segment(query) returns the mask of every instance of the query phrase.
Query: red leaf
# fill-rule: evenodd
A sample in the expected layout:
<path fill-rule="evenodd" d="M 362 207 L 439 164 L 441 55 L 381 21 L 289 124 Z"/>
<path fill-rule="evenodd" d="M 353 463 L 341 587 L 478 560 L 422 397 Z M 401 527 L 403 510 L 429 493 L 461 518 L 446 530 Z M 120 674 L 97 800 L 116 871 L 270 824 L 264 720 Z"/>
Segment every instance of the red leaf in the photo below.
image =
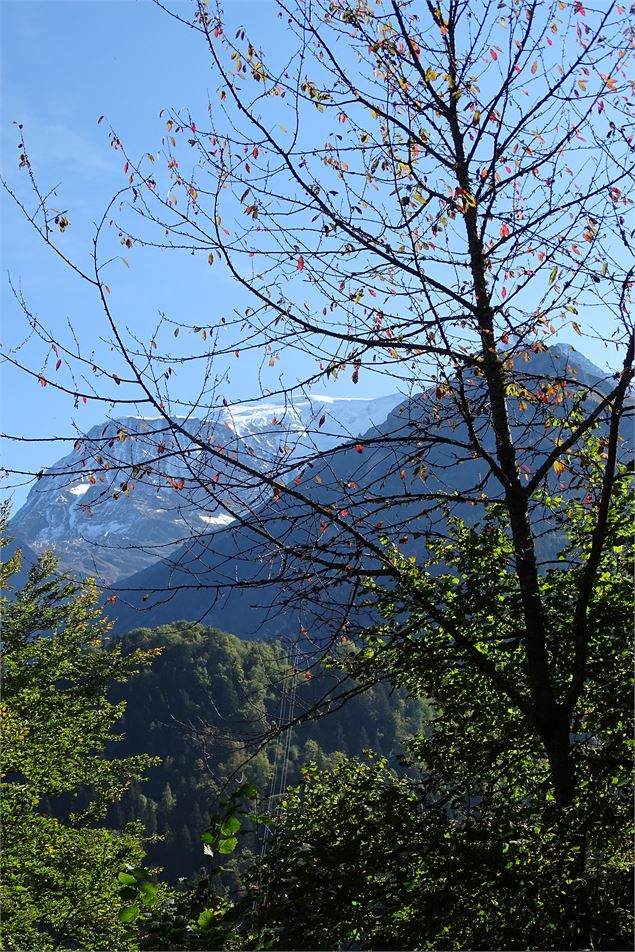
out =
<path fill-rule="evenodd" d="M 62 363 L 62 359 L 58 359 L 56 363 L 55 368 L 58 371 Z"/>
<path fill-rule="evenodd" d="M 320 418 L 318 425 L 320 427 L 322 427 L 324 424 L 326 419 L 325 415 L 322 415 Z"/>
<path fill-rule="evenodd" d="M 304 260 L 302 255 L 300 255 L 297 262 L 297 267 L 298 271 L 302 271 L 304 267 Z"/>
<path fill-rule="evenodd" d="M 362 453 L 364 448 L 363 445 L 358 443 L 357 445 L 356 443 L 355 449 L 358 453 Z"/>
<path fill-rule="evenodd" d="M 39 382 L 40 384 L 43 388 L 46 387 L 47 383 L 47 381 L 44 377 L 40 376 L 39 378 Z"/>

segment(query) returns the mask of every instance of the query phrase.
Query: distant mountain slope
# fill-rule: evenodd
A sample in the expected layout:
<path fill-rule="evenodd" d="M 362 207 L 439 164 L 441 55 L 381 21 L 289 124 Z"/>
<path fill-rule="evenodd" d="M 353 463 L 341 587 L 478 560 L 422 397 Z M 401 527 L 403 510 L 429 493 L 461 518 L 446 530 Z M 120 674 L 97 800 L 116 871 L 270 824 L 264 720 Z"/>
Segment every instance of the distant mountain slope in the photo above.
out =
<path fill-rule="evenodd" d="M 11 521 L 11 531 L 37 552 L 54 548 L 62 568 L 81 574 L 94 574 L 105 583 L 111 583 L 166 556 L 187 539 L 232 522 L 232 512 L 241 513 L 247 504 L 253 505 L 262 486 L 256 476 L 224 497 L 222 506 L 202 487 L 208 481 L 230 482 L 233 461 L 246 461 L 256 471 L 273 475 L 286 472 L 306 454 L 324 451 L 381 423 L 401 397 L 397 394 L 374 399 L 315 396 L 298 401 L 293 407 L 275 402 L 224 407 L 209 420 L 188 419 L 187 428 L 222 448 L 224 463 L 219 464 L 197 446 L 171 434 L 162 419 L 118 418 L 92 428 L 84 438 L 78 440 L 73 451 L 51 466 L 30 492 L 26 502 Z"/>
<path fill-rule="evenodd" d="M 481 460 L 463 447 L 469 440 L 465 425 L 450 412 L 441 420 L 433 401 L 424 394 L 410 400 L 403 399 L 383 423 L 365 436 L 363 447 L 349 444 L 323 453 L 301 475 L 300 490 L 322 506 L 322 515 L 290 492 L 277 493 L 246 520 L 191 540 L 163 561 L 118 583 L 119 603 L 112 609 L 122 632 L 138 623 L 157 624 L 179 618 L 198 619 L 248 638 L 297 635 L 304 627 L 322 638 L 346 622 L 352 591 L 342 570 L 349 561 L 373 571 L 373 556 L 329 520 L 328 512 L 358 527 L 363 537 L 378 544 L 379 536 L 393 537 L 403 551 L 422 554 L 426 538 L 444 524 L 435 495 L 440 493 L 455 512 L 474 519 L 472 501 L 500 498 L 501 488 Z M 514 377 L 541 394 L 554 378 L 566 378 L 574 387 L 594 388 L 583 397 L 589 407 L 611 388 L 611 380 L 572 349 L 555 347 L 532 355 Z M 545 424 L 546 417 L 526 413 L 521 399 L 510 400 L 514 434 L 527 470 L 559 440 L 559 427 Z M 485 413 L 476 421 L 482 443 L 490 453 L 494 451 L 488 417 Z M 575 481 L 565 482 L 551 473 L 548 479 L 563 492 L 577 493 Z M 565 416 L 576 398 L 572 396 L 556 409 Z M 543 551 L 549 551 L 549 526 L 544 527 Z M 477 405 L 480 381 L 467 380 L 475 390 Z M 339 565 L 331 572 L 324 566 L 325 560 Z"/>

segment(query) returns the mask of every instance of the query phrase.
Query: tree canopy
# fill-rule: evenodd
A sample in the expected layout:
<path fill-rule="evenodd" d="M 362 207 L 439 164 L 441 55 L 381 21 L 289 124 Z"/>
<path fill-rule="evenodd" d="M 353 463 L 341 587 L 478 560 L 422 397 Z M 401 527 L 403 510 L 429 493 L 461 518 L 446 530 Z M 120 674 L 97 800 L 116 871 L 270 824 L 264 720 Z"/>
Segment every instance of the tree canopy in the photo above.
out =
<path fill-rule="evenodd" d="M 136 934 L 119 915 L 126 906 L 117 874 L 138 865 L 144 854 L 142 832 L 138 824 L 116 832 L 98 825 L 109 804 L 117 801 L 131 781 L 140 779 L 152 760 L 145 756 L 105 758 L 104 750 L 117 737 L 111 732 L 125 708 L 108 700 L 110 684 L 127 680 L 153 657 L 154 651 L 138 651 L 123 657 L 120 647 L 109 646 L 106 637 L 108 626 L 103 617 L 97 589 L 91 580 L 81 583 L 56 574 L 54 557 L 44 555 L 31 570 L 25 585 L 10 594 L 11 578 L 19 568 L 19 552 L 2 565 L 2 676 L 3 768 L 2 791 L 2 947 L 10 950 L 72 948 L 96 949 L 137 948 Z"/>
<path fill-rule="evenodd" d="M 491 520 L 479 529 L 456 523 L 443 558 L 462 565 L 461 577 L 433 577 L 425 566 L 409 565 L 413 581 L 403 593 L 378 593 L 387 625 L 367 633 L 365 646 L 343 664 L 353 672 L 381 671 L 412 694 L 432 697 L 435 715 L 427 730 L 410 738 L 409 750 L 420 773 L 399 778 L 382 758 L 351 759 L 325 772 L 309 764 L 300 785 L 288 793 L 277 814 L 270 850 L 255 872 L 260 892 L 256 920 L 261 942 L 272 942 L 272 948 L 323 949 L 350 947 L 397 949 L 607 949 L 628 947 L 632 930 L 632 740 L 632 596 L 631 585 L 633 500 L 623 482 L 617 492 L 600 568 L 602 583 L 591 599 L 589 674 L 572 734 L 572 759 L 577 779 L 576 795 L 565 811 L 558 807 L 549 780 L 549 765 L 536 735 L 527 728 L 523 714 L 470 665 L 452 657 L 447 628 L 421 613 L 422 598 L 412 599 L 412 588 L 423 591 L 426 601 L 444 602 L 444 616 L 473 626 L 489 658 L 523 690 L 522 656 L 517 632 L 521 610 L 509 536 Z M 580 574 L 580 550 L 589 545 L 587 511 L 573 507 L 561 564 L 541 578 L 552 636 L 562 663 L 566 665 L 568 614 L 573 608 Z"/>

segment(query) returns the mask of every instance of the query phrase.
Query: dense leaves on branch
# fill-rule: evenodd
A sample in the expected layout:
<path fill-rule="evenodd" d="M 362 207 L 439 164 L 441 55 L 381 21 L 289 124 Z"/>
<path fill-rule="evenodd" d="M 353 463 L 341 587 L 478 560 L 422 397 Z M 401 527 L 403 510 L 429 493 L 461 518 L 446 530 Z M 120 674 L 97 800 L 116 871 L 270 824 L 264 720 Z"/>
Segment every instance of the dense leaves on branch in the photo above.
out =
<path fill-rule="evenodd" d="M 31 570 L 25 585 L 9 595 L 12 577 L 20 568 L 19 552 L 2 564 L 2 675 L 3 767 L 2 800 L 3 849 L 2 858 L 2 947 L 11 950 L 71 948 L 96 949 L 137 948 L 135 933 L 118 916 L 126 905 L 117 876 L 127 866 L 137 867 L 144 854 L 140 824 L 115 832 L 97 825 L 109 804 L 117 801 L 131 782 L 139 780 L 151 761 L 150 757 L 105 758 L 104 751 L 116 737 L 112 731 L 125 707 L 107 700 L 111 683 L 125 681 L 153 658 L 154 651 L 138 651 L 123 657 L 120 647 L 109 647 L 98 592 L 91 580 L 79 583 L 56 573 L 54 557 L 44 555 Z"/>
<path fill-rule="evenodd" d="M 617 949 L 629 946 L 632 927 L 632 617 L 633 501 L 623 478 L 616 488 L 597 585 L 589 606 L 590 645 L 587 677 L 572 732 L 571 756 L 578 789 L 567 810 L 558 809 L 549 776 L 549 763 L 524 710 L 450 651 L 451 624 L 475 633 L 475 641 L 502 677 L 513 679 L 520 701 L 527 690 L 519 642 L 522 617 L 508 530 L 495 509 L 479 529 L 456 523 L 451 538 L 437 555 L 449 568 L 441 578 L 413 561 L 408 568 L 412 581 L 405 594 L 372 591 L 380 600 L 387 625 L 369 633 L 357 656 L 343 662 L 351 672 L 386 672 L 413 695 L 431 695 L 436 712 L 429 731 L 412 738 L 408 746 L 420 777 L 398 778 L 383 759 L 349 760 L 324 773 L 314 764 L 305 769 L 302 783 L 288 795 L 278 813 L 271 848 L 259 873 L 258 923 L 273 948 L 332 949 L 358 944 L 365 948 L 410 949 Z M 558 562 L 540 579 L 555 646 L 566 665 L 567 635 L 583 572 L 581 556 L 589 544 L 589 513 L 581 506 L 567 508 L 567 543 Z M 444 604 L 441 623 L 420 607 Z M 413 590 L 422 592 L 416 602 L 410 601 Z"/>

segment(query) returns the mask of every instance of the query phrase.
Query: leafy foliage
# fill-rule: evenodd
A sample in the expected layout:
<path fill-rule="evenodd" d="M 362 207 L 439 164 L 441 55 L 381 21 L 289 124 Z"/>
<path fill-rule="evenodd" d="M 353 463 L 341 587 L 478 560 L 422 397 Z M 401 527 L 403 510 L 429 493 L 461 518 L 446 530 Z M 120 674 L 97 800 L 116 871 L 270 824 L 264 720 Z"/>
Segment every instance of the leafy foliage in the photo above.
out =
<path fill-rule="evenodd" d="M 119 646 L 109 646 L 98 592 L 92 580 L 80 583 L 55 573 L 55 559 L 50 554 L 43 556 L 31 570 L 23 589 L 1 598 L 3 695 L 2 700 L 3 742 L 2 821 L 3 827 L 2 942 L 5 949 L 51 949 L 58 948 L 109 949 L 136 948 L 135 933 L 119 915 L 123 906 L 116 874 L 127 864 L 137 865 L 144 853 L 139 826 L 120 833 L 94 826 L 109 804 L 119 799 L 129 782 L 139 779 L 152 760 L 144 756 L 106 759 L 103 751 L 114 738 L 112 731 L 125 706 L 108 701 L 107 692 L 112 681 L 125 681 L 157 653 L 139 651 L 124 657 Z M 2 565 L 2 587 L 6 593 L 20 564 L 19 552 Z"/>
<path fill-rule="evenodd" d="M 632 753 L 631 588 L 633 502 L 624 489 L 624 473 L 616 486 L 598 578 L 590 602 L 588 676 L 573 720 L 571 750 L 577 792 L 564 810 L 555 802 L 548 760 L 522 700 L 527 689 L 518 641 L 522 638 L 517 580 L 510 569 L 511 541 L 499 508 L 490 509 L 485 525 L 470 528 L 455 519 L 450 537 L 437 545 L 431 564 L 448 566 L 440 576 L 412 561 L 402 576 L 410 583 L 390 593 L 369 584 L 387 621 L 345 665 L 353 672 L 386 672 L 413 695 L 430 693 L 436 710 L 430 731 L 411 738 L 409 748 L 420 777 L 398 778 L 383 760 L 347 761 L 326 772 L 307 767 L 301 784 L 287 796 L 277 816 L 276 836 L 259 874 L 261 885 L 258 922 L 262 938 L 273 948 L 337 948 L 352 942 L 367 948 L 406 949 L 535 948 L 539 949 L 627 948 L 632 927 L 631 816 Z M 551 652 L 568 660 L 570 619 L 583 573 L 583 553 L 590 543 L 589 511 L 583 505 L 566 507 L 568 543 L 559 562 L 540 579 L 549 622 Z M 450 632 L 454 623 L 486 657 L 502 678 L 513 679 L 519 703 L 515 704 L 495 682 L 465 662 Z"/>

